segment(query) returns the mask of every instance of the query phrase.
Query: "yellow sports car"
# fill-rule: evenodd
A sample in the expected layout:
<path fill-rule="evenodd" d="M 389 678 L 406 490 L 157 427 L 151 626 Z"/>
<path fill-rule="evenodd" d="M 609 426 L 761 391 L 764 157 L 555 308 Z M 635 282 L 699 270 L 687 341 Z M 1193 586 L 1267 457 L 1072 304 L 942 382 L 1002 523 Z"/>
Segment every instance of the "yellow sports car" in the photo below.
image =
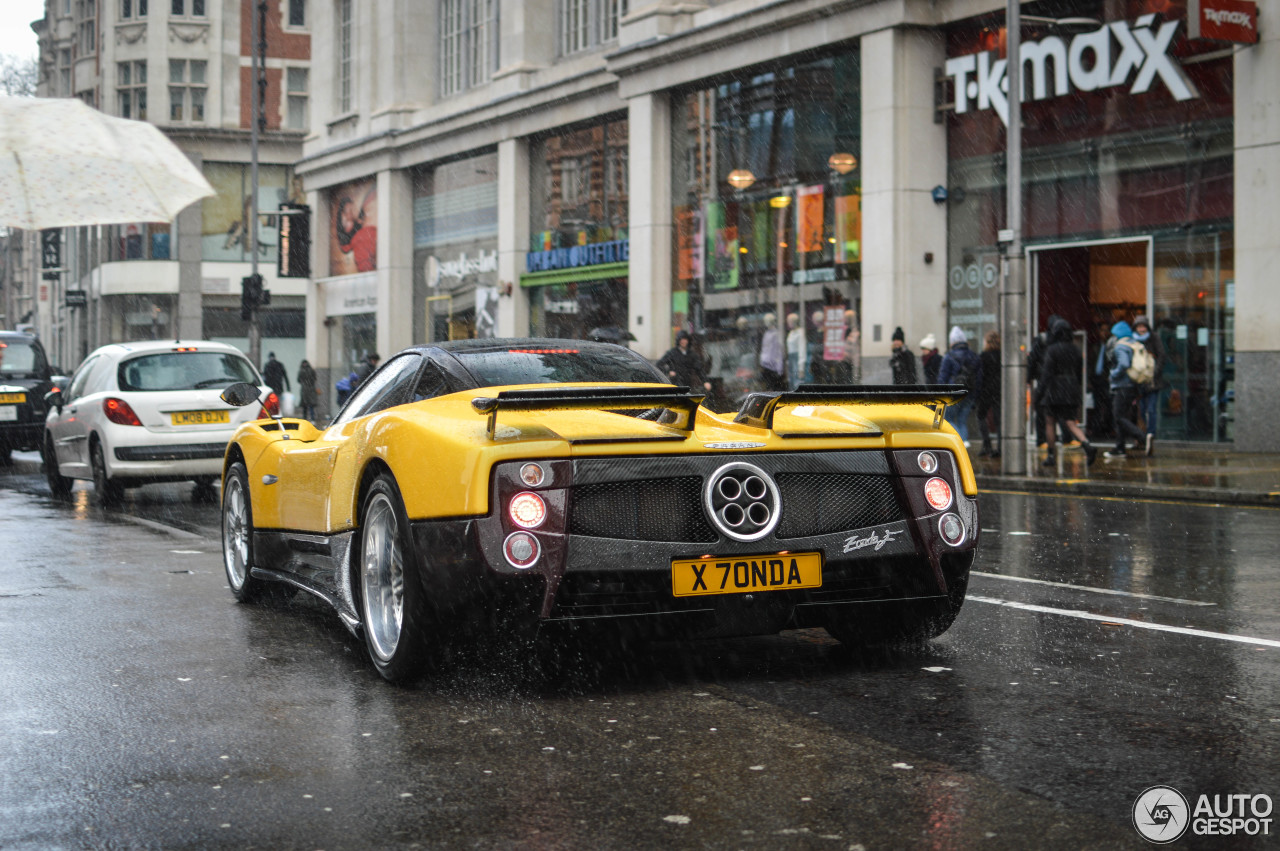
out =
<path fill-rule="evenodd" d="M 621 346 L 572 340 L 478 339 L 413 347 L 388 360 L 357 389 L 327 429 L 296 419 L 261 420 L 238 428 L 225 453 L 222 501 L 224 565 L 232 592 L 242 602 L 304 590 L 331 604 L 351 632 L 362 635 L 376 669 L 392 682 L 419 675 L 433 643 L 475 625 L 535 632 L 544 623 L 627 623 L 660 635 L 727 636 L 820 626 L 842 641 L 925 640 L 949 628 L 963 601 L 979 532 L 975 478 L 963 444 L 941 415 L 964 391 L 949 387 L 803 386 L 792 392 L 751 394 L 737 414 L 717 414 L 701 406 L 702 395 L 671 386 L 647 360 Z M 225 401 L 241 405 L 257 403 L 259 388 L 245 384 L 227 388 Z"/>

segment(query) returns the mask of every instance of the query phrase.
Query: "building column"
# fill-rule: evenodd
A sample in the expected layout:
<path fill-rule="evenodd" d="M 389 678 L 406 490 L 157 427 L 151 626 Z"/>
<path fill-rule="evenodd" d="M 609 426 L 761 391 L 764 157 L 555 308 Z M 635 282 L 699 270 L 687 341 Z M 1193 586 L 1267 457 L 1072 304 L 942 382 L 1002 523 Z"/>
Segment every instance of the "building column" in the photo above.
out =
<path fill-rule="evenodd" d="M 198 201 L 181 210 L 176 219 L 175 224 L 178 267 L 178 292 L 176 310 L 175 332 L 179 339 L 198 340 L 203 338 L 202 285 L 202 204 Z M 202 156 L 198 153 L 186 153 L 198 171 L 202 169 Z"/>
<path fill-rule="evenodd" d="M 500 294 L 496 332 L 498 337 L 521 337 L 530 334 L 529 297 L 520 285 L 520 275 L 524 271 L 525 255 L 529 248 L 530 224 L 529 144 L 527 140 L 518 138 L 501 141 L 498 146 L 498 283 Z"/>
<path fill-rule="evenodd" d="M 378 217 L 376 287 L 376 337 L 378 352 L 384 359 L 413 343 L 412 320 L 412 267 L 413 249 L 412 182 L 409 170 L 381 170 L 377 175 L 377 213 Z"/>
<path fill-rule="evenodd" d="M 1280 439 L 1273 425 L 1280 414 L 1280 351 L 1276 317 L 1280 315 L 1280 290 L 1274 284 L 1274 270 L 1280 266 L 1280 242 L 1275 238 L 1274 215 L 1275 185 L 1280 186 L 1280 92 L 1274 82 L 1280 78 L 1280 34 L 1275 26 L 1259 26 L 1260 42 L 1255 46 L 1238 48 L 1234 55 L 1234 148 L 1235 372 L 1234 448 L 1244 452 L 1280 452 Z M 1280 20 L 1280 0 L 1259 0 L 1258 22 Z"/>
<path fill-rule="evenodd" d="M 673 275 L 673 231 L 670 106 L 666 93 L 647 93 L 628 100 L 629 156 L 629 329 L 636 339 L 631 347 L 646 357 L 656 359 L 673 343 L 671 282 Z"/>
<path fill-rule="evenodd" d="M 890 28 L 861 38 L 862 150 L 859 167 L 862 178 L 862 289 L 861 332 L 863 383 L 891 384 L 890 341 L 894 328 L 900 325 L 913 352 L 926 334 L 933 332 L 945 350 L 946 336 L 946 207 L 932 201 L 932 187 L 946 184 L 947 162 L 945 124 L 934 124 L 933 70 L 945 62 L 942 41 L 923 31 Z M 925 262 L 926 252 L 932 255 L 933 263 Z"/>

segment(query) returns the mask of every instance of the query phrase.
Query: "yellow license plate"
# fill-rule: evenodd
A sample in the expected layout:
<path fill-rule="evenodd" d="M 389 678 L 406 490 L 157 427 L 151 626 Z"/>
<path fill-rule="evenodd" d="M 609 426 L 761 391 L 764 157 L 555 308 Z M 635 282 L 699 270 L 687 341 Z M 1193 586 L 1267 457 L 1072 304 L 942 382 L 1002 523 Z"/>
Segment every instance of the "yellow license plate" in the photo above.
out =
<path fill-rule="evenodd" d="M 229 424 L 229 411 L 223 410 L 221 411 L 188 411 L 171 413 L 172 424 L 176 426 L 187 425 L 216 424 Z"/>
<path fill-rule="evenodd" d="M 19 404 L 27 402 L 25 393 L 0 393 L 0 404 Z"/>
<path fill-rule="evenodd" d="M 821 587 L 822 581 L 822 554 L 816 552 L 753 556 L 711 557 L 693 560 L 672 560 L 672 586 L 674 597 L 757 592 Z"/>

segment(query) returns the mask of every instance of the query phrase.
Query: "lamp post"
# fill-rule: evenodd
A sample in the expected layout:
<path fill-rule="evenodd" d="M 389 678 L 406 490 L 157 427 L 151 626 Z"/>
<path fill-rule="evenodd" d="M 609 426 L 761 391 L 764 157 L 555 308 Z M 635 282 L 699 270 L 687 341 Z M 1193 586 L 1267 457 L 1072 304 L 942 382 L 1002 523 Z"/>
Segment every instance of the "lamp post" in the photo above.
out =
<path fill-rule="evenodd" d="M 1006 169 L 1006 226 L 1000 235 L 1000 241 L 1005 244 L 1004 269 L 1000 300 L 1000 318 L 1003 331 L 1002 365 L 1001 468 L 1005 475 L 1026 475 L 1028 465 L 1026 392 L 1027 378 L 1026 361 L 1028 336 L 1027 285 L 1022 234 L 1022 161 L 1020 28 L 1020 0 L 1007 0 L 1006 37 L 1007 51 L 1008 114 Z"/>

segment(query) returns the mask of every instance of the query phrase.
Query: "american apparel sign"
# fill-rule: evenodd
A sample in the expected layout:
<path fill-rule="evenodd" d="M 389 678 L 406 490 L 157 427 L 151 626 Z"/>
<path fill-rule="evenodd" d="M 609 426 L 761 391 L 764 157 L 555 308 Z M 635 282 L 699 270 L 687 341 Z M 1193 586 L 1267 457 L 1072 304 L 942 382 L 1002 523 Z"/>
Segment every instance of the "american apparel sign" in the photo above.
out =
<path fill-rule="evenodd" d="M 1130 94 L 1144 94 L 1159 80 L 1179 102 L 1199 97 L 1197 90 L 1168 51 L 1176 35 L 1180 21 L 1157 22 L 1155 14 L 1145 15 L 1132 22 L 1118 21 L 1102 25 L 1098 30 L 1073 36 L 1069 42 L 1057 35 L 1022 43 L 1019 50 L 1023 72 L 1021 89 L 1023 102 L 1060 97 L 1075 91 L 1089 92 L 1128 84 Z M 1008 119 L 1008 90 L 1007 59 L 998 59 L 995 51 L 948 58 L 944 72 L 954 83 L 956 114 L 994 108 L 1007 127 Z"/>

